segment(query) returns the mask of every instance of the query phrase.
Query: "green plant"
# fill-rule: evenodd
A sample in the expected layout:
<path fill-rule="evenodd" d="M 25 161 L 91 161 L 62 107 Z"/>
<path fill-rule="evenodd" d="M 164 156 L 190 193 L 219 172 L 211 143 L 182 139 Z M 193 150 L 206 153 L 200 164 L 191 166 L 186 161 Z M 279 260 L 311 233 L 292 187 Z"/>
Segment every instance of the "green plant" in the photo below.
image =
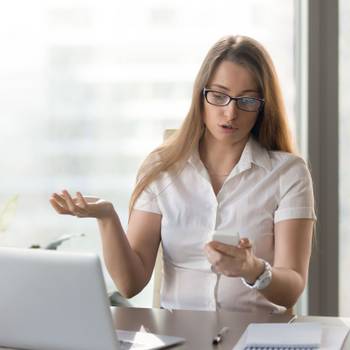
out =
<path fill-rule="evenodd" d="M 7 229 L 15 213 L 17 208 L 19 195 L 17 194 L 8 199 L 3 207 L 0 212 L 0 233 L 5 232 Z"/>

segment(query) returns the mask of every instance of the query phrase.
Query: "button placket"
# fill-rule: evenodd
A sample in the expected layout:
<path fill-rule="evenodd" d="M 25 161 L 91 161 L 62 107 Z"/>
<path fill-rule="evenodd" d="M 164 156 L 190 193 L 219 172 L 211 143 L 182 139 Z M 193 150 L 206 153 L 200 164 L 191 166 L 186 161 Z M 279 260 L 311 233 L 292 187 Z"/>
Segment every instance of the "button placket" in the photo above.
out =
<path fill-rule="evenodd" d="M 210 306 L 216 310 L 221 307 L 220 306 L 218 299 L 219 283 L 221 275 L 217 273 L 216 274 L 216 278 L 215 282 L 212 286 L 212 293 L 213 299 L 211 298 L 212 301 Z M 216 230 L 219 215 L 220 205 L 219 196 L 217 197 L 215 197 L 216 202 L 215 211 L 215 216 L 213 228 L 213 231 Z M 220 194 L 221 190 L 219 193 Z"/>

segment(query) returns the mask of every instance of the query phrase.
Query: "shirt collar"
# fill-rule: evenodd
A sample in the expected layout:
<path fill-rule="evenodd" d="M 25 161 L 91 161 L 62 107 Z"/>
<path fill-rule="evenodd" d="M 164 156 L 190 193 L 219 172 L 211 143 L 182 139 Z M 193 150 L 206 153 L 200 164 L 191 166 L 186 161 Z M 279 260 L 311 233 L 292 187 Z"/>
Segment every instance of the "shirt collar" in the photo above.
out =
<path fill-rule="evenodd" d="M 252 164 L 262 167 L 268 171 L 271 170 L 271 160 L 268 151 L 264 148 L 255 140 L 251 135 L 243 151 L 240 159 L 233 171 L 235 173 L 243 171 L 251 167 Z M 206 170 L 200 158 L 198 148 L 197 148 L 188 159 L 189 163 L 202 174 L 207 174 Z"/>
<path fill-rule="evenodd" d="M 188 160 L 189 163 L 204 177 L 210 181 L 210 179 L 208 176 L 207 170 L 206 169 L 203 163 L 200 158 L 198 148 L 196 148 L 191 155 Z"/>
<path fill-rule="evenodd" d="M 239 166 L 251 166 L 251 164 L 254 164 L 267 170 L 267 171 L 271 170 L 271 166 L 272 168 L 269 152 L 256 141 L 251 135 L 243 151 L 239 162 L 238 163 Z"/>

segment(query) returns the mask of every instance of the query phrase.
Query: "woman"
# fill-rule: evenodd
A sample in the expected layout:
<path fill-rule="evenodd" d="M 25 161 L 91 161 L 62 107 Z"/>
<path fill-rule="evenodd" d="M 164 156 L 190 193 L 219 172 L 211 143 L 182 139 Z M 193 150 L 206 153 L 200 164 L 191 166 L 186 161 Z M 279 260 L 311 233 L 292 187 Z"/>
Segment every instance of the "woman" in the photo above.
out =
<path fill-rule="evenodd" d="M 161 305 L 166 308 L 209 310 L 220 308 L 243 311 L 265 310 L 269 312 L 283 312 L 294 305 L 305 287 L 307 279 L 315 214 L 311 178 L 305 162 L 294 153 L 278 81 L 271 59 L 263 47 L 253 39 L 241 36 L 221 38 L 209 51 L 201 67 L 194 85 L 192 103 L 183 125 L 165 143 L 150 154 L 141 167 L 137 183 L 131 198 L 129 223 L 126 236 L 112 204 L 99 199 L 83 197 L 79 192 L 73 199 L 67 191 L 52 196 L 51 203 L 58 213 L 97 218 L 101 235 L 105 263 L 120 292 L 127 297 L 134 296 L 144 288 L 151 276 L 160 242 L 162 243 L 164 268 L 161 297 Z M 212 240 L 212 231 L 224 229 L 239 232 L 241 239 L 236 247 Z"/>

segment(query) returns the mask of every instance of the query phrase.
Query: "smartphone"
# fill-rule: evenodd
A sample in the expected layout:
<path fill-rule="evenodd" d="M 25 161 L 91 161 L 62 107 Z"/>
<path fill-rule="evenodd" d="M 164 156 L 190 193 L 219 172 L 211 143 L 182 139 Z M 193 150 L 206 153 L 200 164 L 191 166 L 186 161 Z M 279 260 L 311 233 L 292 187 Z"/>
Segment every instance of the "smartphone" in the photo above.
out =
<path fill-rule="evenodd" d="M 238 245 L 239 243 L 240 237 L 239 233 L 233 230 L 227 229 L 225 230 L 217 230 L 213 231 L 212 236 L 212 240 L 214 241 L 218 241 L 225 244 L 232 245 Z"/>

